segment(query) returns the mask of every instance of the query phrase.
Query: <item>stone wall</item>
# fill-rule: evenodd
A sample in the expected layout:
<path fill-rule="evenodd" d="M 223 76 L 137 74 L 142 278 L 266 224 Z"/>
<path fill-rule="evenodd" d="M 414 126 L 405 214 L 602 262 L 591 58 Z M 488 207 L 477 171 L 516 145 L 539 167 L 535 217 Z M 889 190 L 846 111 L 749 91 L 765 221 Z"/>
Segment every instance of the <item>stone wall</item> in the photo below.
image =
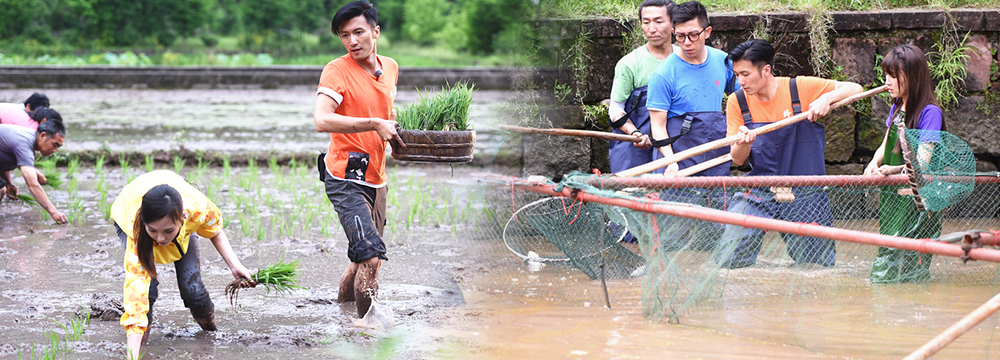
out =
<path fill-rule="evenodd" d="M 1000 165 L 1000 92 L 1000 73 L 995 67 L 1000 61 L 996 51 L 1000 46 L 1000 10 L 961 10 L 949 11 L 918 10 L 920 11 L 840 12 L 831 13 L 832 27 L 828 33 L 831 61 L 843 69 L 843 75 L 869 89 L 876 81 L 876 56 L 885 54 L 895 46 L 910 43 L 927 53 L 935 52 L 934 44 L 940 37 L 950 15 L 960 36 L 969 35 L 965 45 L 969 46 L 965 95 L 958 104 L 946 109 L 945 115 L 948 130 L 969 143 L 978 158 L 977 167 L 982 171 L 995 171 Z M 775 73 L 781 76 L 816 75 L 812 60 L 814 47 L 810 44 L 809 14 L 787 13 L 772 13 L 757 15 L 709 14 L 713 31 L 708 45 L 727 51 L 737 44 L 750 38 L 755 29 L 765 29 L 777 51 Z M 635 20 L 589 19 L 573 21 L 551 21 L 547 26 L 559 29 L 557 39 L 574 39 L 582 30 L 588 37 L 586 50 L 581 55 L 585 65 L 582 69 L 564 71 L 562 83 L 581 84 L 583 104 L 597 104 L 609 96 L 616 61 L 625 53 L 623 35 L 628 32 Z M 869 99 L 871 111 L 839 110 L 822 121 L 827 125 L 827 166 L 829 174 L 859 174 L 881 142 L 889 109 L 886 97 Z M 594 143 L 589 152 L 595 157 L 588 162 L 575 159 L 566 163 L 588 163 L 607 172 L 606 150 L 602 153 L 595 148 L 602 145 Z M 559 176 L 564 169 L 547 173 L 540 169 L 530 169 L 549 176 Z M 565 120 L 566 124 L 583 124 L 583 121 Z M 524 158 L 525 166 L 530 166 L 531 159 L 529 155 Z M 551 84 L 541 84 L 541 89 L 552 89 Z M 580 141 L 578 146 L 587 146 L 589 142 Z M 549 157 L 546 162 L 561 162 Z"/>

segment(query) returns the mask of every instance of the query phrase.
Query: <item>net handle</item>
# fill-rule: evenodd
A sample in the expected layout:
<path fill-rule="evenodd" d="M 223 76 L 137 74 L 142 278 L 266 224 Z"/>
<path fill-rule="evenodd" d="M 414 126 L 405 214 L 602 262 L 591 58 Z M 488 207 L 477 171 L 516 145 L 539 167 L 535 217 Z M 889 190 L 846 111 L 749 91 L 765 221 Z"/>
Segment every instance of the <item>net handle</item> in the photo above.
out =
<path fill-rule="evenodd" d="M 1000 294 L 998 294 L 983 304 L 915 351 L 903 359 L 905 360 L 921 360 L 929 358 L 993 314 L 1000 308 Z"/>
<path fill-rule="evenodd" d="M 745 137 L 740 134 L 731 136 L 713 141 L 676 153 L 671 156 L 663 158 L 616 173 L 615 176 L 626 177 L 631 177 L 641 175 L 667 166 L 700 154 L 734 144 Z M 756 131 L 757 135 L 761 135 L 796 123 L 806 119 L 812 114 L 812 110 L 760 127 Z M 860 93 L 851 96 L 831 104 L 830 109 L 834 109 L 861 99 L 867 98 L 879 93 L 886 91 L 888 87 L 884 85 L 879 87 Z"/>
<path fill-rule="evenodd" d="M 908 177 L 908 184 L 911 191 L 916 208 L 920 212 L 925 212 L 926 210 L 923 199 L 919 194 L 918 187 L 918 180 L 920 176 L 917 172 L 911 160 L 914 155 L 913 151 L 910 147 L 906 139 L 906 129 L 904 124 L 901 122 L 897 124 L 899 136 L 897 137 L 901 147 L 904 163 L 904 168 L 905 172 Z"/>

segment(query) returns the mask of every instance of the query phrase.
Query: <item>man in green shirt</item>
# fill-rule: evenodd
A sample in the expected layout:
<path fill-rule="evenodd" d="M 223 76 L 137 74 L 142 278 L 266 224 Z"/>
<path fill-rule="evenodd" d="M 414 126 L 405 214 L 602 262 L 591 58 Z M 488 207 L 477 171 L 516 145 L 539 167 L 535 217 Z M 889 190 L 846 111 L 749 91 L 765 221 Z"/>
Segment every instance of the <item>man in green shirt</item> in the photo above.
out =
<path fill-rule="evenodd" d="M 671 0 L 644 0 L 639 7 L 639 18 L 647 43 L 624 56 L 617 64 L 610 98 L 609 113 L 612 124 L 612 132 L 618 134 L 628 134 L 641 138 L 641 143 L 610 141 L 609 156 L 611 172 L 614 173 L 650 162 L 652 158 L 652 151 L 650 139 L 649 116 L 645 106 L 646 98 L 646 87 L 649 77 L 661 62 L 674 52 L 675 45 L 671 45 L 673 28 L 668 13 L 669 8 L 675 6 Z"/>

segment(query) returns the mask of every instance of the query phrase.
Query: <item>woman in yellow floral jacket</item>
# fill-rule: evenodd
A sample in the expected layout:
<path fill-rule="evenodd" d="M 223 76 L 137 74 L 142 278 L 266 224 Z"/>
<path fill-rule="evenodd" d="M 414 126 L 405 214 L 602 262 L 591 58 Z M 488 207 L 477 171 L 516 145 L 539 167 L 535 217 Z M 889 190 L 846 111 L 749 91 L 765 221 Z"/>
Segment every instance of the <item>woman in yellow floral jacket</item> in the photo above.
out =
<path fill-rule="evenodd" d="M 124 313 L 120 321 L 127 331 L 127 349 L 130 354 L 139 354 L 140 345 L 146 341 L 158 284 L 154 263 L 174 263 L 181 297 L 197 323 L 206 331 L 215 331 L 214 306 L 202 281 L 199 269 L 198 248 L 195 234 L 210 239 L 237 279 L 242 277 L 250 278 L 251 274 L 235 255 L 223 230 L 223 222 L 218 207 L 203 194 L 177 174 L 166 170 L 158 170 L 140 176 L 127 184 L 112 205 L 111 212 L 119 238 L 125 248 Z"/>

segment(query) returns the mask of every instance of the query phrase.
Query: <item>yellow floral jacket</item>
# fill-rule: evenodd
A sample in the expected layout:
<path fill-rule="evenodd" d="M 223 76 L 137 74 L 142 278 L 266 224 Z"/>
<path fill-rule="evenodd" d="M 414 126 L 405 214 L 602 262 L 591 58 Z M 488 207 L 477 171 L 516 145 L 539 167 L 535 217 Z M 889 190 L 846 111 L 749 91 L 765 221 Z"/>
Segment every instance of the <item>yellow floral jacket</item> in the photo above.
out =
<path fill-rule="evenodd" d="M 182 214 L 183 222 L 177 238 L 168 246 L 153 245 L 153 262 L 165 264 L 179 260 L 188 247 L 190 234 L 195 233 L 202 237 L 212 238 L 222 231 L 223 222 L 219 208 L 201 192 L 176 173 L 166 170 L 158 170 L 139 176 L 127 185 L 115 200 L 111 209 L 111 218 L 128 236 L 124 261 L 126 275 L 123 300 L 124 312 L 120 322 L 129 335 L 143 333 L 148 325 L 147 314 L 149 310 L 148 291 L 151 278 L 141 265 L 137 254 L 135 237 L 133 233 L 135 216 L 141 206 L 142 196 L 153 187 L 164 183 L 176 189 L 181 195 L 184 209 Z"/>

